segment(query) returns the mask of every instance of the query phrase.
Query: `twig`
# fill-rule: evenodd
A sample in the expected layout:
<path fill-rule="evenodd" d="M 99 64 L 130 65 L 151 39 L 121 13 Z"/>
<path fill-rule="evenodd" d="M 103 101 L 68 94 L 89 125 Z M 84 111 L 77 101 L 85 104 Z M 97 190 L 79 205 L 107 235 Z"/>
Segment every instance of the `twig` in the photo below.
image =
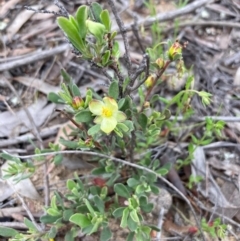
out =
<path fill-rule="evenodd" d="M 0 226 L 5 227 L 15 228 L 20 229 L 27 229 L 27 227 L 24 223 L 16 222 L 0 222 Z"/>
<path fill-rule="evenodd" d="M 131 76 L 130 77 L 130 85 L 129 83 L 128 91 L 131 92 L 139 88 L 139 86 L 141 86 L 146 80 L 149 74 L 149 63 L 150 61 L 149 56 L 147 53 L 143 55 L 143 57 L 142 61 L 140 65 L 133 75 Z M 144 71 L 144 68 L 146 71 L 145 76 L 143 80 L 135 87 L 131 87 L 133 86 L 135 81 L 140 74 Z"/>
<path fill-rule="evenodd" d="M 36 138 L 33 134 L 26 134 L 17 137 L 13 139 L 4 140 L 0 140 L 0 148 L 2 148 L 6 146 L 9 146 L 21 143 L 28 142 L 30 141 L 28 140 L 32 140 Z M 56 134 L 58 128 L 59 128 L 63 125 L 57 125 L 41 130 L 40 136 L 41 138 L 45 138 L 52 135 Z"/>
<path fill-rule="evenodd" d="M 68 17 L 68 15 L 67 15 L 60 10 L 60 11 L 59 13 L 54 11 L 44 10 L 46 9 L 35 9 L 29 6 L 24 6 L 25 9 L 30 11 L 34 11 L 35 13 L 39 13 L 52 14 L 56 16 L 63 16 Z"/>
<path fill-rule="evenodd" d="M 35 135 L 36 135 L 36 139 L 40 142 L 40 148 L 43 149 L 44 149 L 42 142 L 43 144 L 43 142 L 38 129 L 35 123 L 31 114 L 27 108 L 25 106 L 22 100 L 13 86 L 10 82 L 5 80 L 6 83 L 18 99 L 26 114 L 30 122 Z M 49 188 L 49 179 L 48 174 L 44 175 L 44 184 L 45 190 L 44 188 L 45 194 L 45 205 L 48 206 L 49 204 L 49 199 L 50 195 Z M 45 161 L 43 168 L 44 168 L 43 173 L 47 173 L 47 171 L 48 169 L 47 164 Z"/>
<path fill-rule="evenodd" d="M 141 41 L 139 36 L 138 27 L 137 28 L 138 24 L 138 21 L 136 17 L 134 17 L 134 24 L 132 26 L 132 31 L 136 38 L 139 46 L 143 54 L 144 52 L 145 54 L 145 49 L 143 48 L 142 41 Z"/>
<path fill-rule="evenodd" d="M 102 72 L 107 79 L 110 84 L 113 80 L 113 79 L 107 72 L 104 68 L 98 66 L 95 62 L 91 61 L 91 63 L 90 61 L 91 65 L 102 71 Z M 97 75 L 98 77 L 100 76 L 98 75 Z"/>
<path fill-rule="evenodd" d="M 61 45 L 56 47 L 49 50 L 39 51 L 34 52 L 34 54 L 31 54 L 26 56 L 22 56 L 22 58 L 20 59 L 9 62 L 3 63 L 0 64 L 0 71 L 3 71 L 15 68 L 28 64 L 41 60 L 48 58 L 57 54 L 59 54 L 63 52 L 68 49 L 69 45 L 70 44 L 63 44 Z M 6 60 L 7 62 L 7 59 Z"/>
<path fill-rule="evenodd" d="M 217 21 L 198 21 L 200 22 L 193 21 L 190 21 L 186 22 L 180 23 L 179 22 L 178 27 L 193 26 L 212 26 L 223 27 L 240 28 L 240 24 L 236 22 L 237 23 L 233 22 Z M 163 30 L 163 32 L 167 32 L 175 28 L 175 26 L 171 26 Z"/>
<path fill-rule="evenodd" d="M 126 29 L 119 15 L 114 2 L 113 0 L 108 0 L 108 4 L 109 4 L 116 19 L 116 21 L 120 30 L 120 32 L 122 36 L 125 48 L 125 55 L 127 62 L 128 75 L 130 76 L 131 74 L 132 66 L 130 56 L 129 44 L 127 38 Z"/>
<path fill-rule="evenodd" d="M 234 225 L 239 228 L 240 228 L 240 224 L 236 222 L 228 217 L 218 212 L 217 213 L 214 209 L 214 213 L 219 216 L 223 218 L 233 225 Z M 196 198 L 193 196 L 194 199 L 197 203 L 200 208 L 211 213 L 213 212 L 212 210 L 208 208 L 201 202 Z"/>
<path fill-rule="evenodd" d="M 22 204 L 23 207 L 27 213 L 30 219 L 34 225 L 38 230 L 39 232 L 43 232 L 43 230 L 41 226 L 37 224 L 32 214 L 24 200 L 15 189 L 13 185 L 12 186 L 12 187 L 15 192 L 15 193 Z"/>
<path fill-rule="evenodd" d="M 206 118 L 209 118 L 215 120 L 213 121 L 217 121 L 221 120 L 227 122 L 238 122 L 240 121 L 240 117 L 230 116 L 204 116 L 202 117 L 194 116 L 190 118 L 187 120 L 194 121 L 205 121 Z M 171 115 L 170 120 L 175 120 L 180 121 L 184 120 L 184 117 L 180 116 L 176 117 Z"/>
<path fill-rule="evenodd" d="M 199 222 L 196 214 L 190 202 L 184 194 L 179 190 L 171 183 L 166 179 L 157 173 L 150 169 L 143 166 L 138 165 L 134 163 L 129 162 L 115 157 L 99 153 L 88 151 L 75 151 L 77 150 L 70 151 L 66 150 L 68 151 L 60 151 L 47 153 L 43 153 L 35 155 L 27 155 L 21 156 L 15 155 L 11 155 L 12 157 L 24 159 L 31 158 L 33 158 L 37 156 L 42 156 L 60 154 L 73 154 L 71 153 L 77 154 L 81 154 L 93 156 L 97 156 L 97 157 L 110 159 L 116 162 L 122 163 L 122 164 L 126 165 L 154 174 L 162 181 L 179 194 L 182 199 L 187 203 L 190 208 L 192 212 L 197 225 L 201 233 L 203 240 L 206 241 L 201 226 Z"/>
<path fill-rule="evenodd" d="M 164 208 L 163 207 L 160 209 L 158 221 L 158 225 L 157 226 L 160 230 L 157 234 L 157 238 L 156 236 L 157 240 L 161 241 L 159 240 L 161 240 L 161 234 L 163 222 L 164 214 Z"/>
<path fill-rule="evenodd" d="M 158 14 L 158 15 L 153 17 L 149 17 L 145 19 L 143 19 L 138 22 L 138 26 L 143 26 L 145 27 L 150 26 L 154 23 L 157 22 L 161 22 L 171 20 L 177 17 L 188 14 L 206 4 L 209 4 L 215 0 L 197 0 L 199 1 L 194 1 L 191 3 L 180 9 L 174 10 L 176 11 L 171 11 L 164 13 Z M 129 24 L 125 26 L 125 31 L 130 31 L 132 28 L 132 23 Z"/>

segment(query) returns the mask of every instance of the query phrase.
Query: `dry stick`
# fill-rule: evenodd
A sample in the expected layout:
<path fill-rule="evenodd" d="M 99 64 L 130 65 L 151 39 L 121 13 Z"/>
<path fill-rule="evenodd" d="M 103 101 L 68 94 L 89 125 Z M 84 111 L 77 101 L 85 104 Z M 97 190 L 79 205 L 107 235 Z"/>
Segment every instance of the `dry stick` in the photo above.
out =
<path fill-rule="evenodd" d="M 157 173 L 150 169 L 124 160 L 111 156 L 109 156 L 104 154 L 88 151 L 78 151 L 75 150 L 71 151 L 60 151 L 47 153 L 43 153 L 35 155 L 25 155 L 21 156 L 8 154 L 12 156 L 12 157 L 24 159 L 31 158 L 33 158 L 37 156 L 42 156 L 60 154 L 81 154 L 93 156 L 97 156 L 97 157 L 110 159 L 116 162 L 117 162 L 148 172 L 154 174 L 162 181 L 175 191 L 176 191 L 179 196 L 187 203 L 190 208 L 192 212 L 197 225 L 201 233 L 203 240 L 206 241 L 200 224 L 197 218 L 197 216 L 195 212 L 193 207 L 190 202 L 184 194 L 180 191 L 171 183 L 166 179 Z"/>
<path fill-rule="evenodd" d="M 34 225 L 38 230 L 40 232 L 44 231 L 43 230 L 41 226 L 37 224 L 37 221 L 36 223 L 35 219 L 32 214 L 24 200 L 21 196 L 17 191 L 13 185 L 12 187 L 21 203 L 22 203 L 23 208 L 25 209 L 30 219 Z"/>
<path fill-rule="evenodd" d="M 158 15 L 154 17 L 150 17 L 142 20 L 139 20 L 138 25 L 138 26 L 142 26 L 146 27 L 151 25 L 155 22 L 161 22 L 171 20 L 177 17 L 190 13 L 195 10 L 206 4 L 211 4 L 209 3 L 214 2 L 214 0 L 198 0 L 191 3 L 180 9 L 174 10 L 176 11 L 171 11 L 164 13 L 158 14 Z M 128 31 L 130 31 L 133 23 L 130 24 L 126 26 L 125 25 L 125 30 Z"/>
<path fill-rule="evenodd" d="M 219 21 L 201 21 L 197 22 L 193 21 L 190 21 L 186 22 L 180 23 L 179 22 L 178 27 L 194 26 L 212 26 L 223 27 L 240 28 L 240 23 L 231 22 Z M 163 32 L 167 32 L 175 28 L 175 26 L 171 26 L 166 29 L 163 30 Z"/>
<path fill-rule="evenodd" d="M 18 99 L 26 114 L 31 124 L 37 139 L 38 139 L 40 143 L 41 149 L 43 149 L 42 140 L 38 130 L 36 126 L 32 116 L 28 109 L 25 106 L 17 92 L 10 82 L 6 81 L 5 81 L 6 83 Z M 17 192 L 13 186 L 12 186 L 23 206 L 28 214 L 29 217 L 39 231 L 43 231 L 41 227 L 38 225 L 37 224 L 33 216 L 27 206 L 23 199 Z M 45 189 L 45 194 L 48 195 L 46 199 L 47 200 L 49 200 L 49 192 L 48 177 L 49 176 L 45 175 L 44 183 Z M 47 167 L 45 163 L 44 168 L 44 173 L 48 172 L 47 171 Z M 46 200 L 45 205 L 48 205 L 49 201 L 47 202 Z"/>
<path fill-rule="evenodd" d="M 115 17 L 122 36 L 125 48 L 125 55 L 127 62 L 128 75 L 130 76 L 131 74 L 132 66 L 131 64 L 130 53 L 128 39 L 127 41 L 126 29 L 119 15 L 114 2 L 113 0 L 108 0 L 108 4 L 109 4 Z"/>
<path fill-rule="evenodd" d="M 190 118 L 187 120 L 196 122 L 199 121 L 205 121 L 207 117 L 208 118 L 209 118 L 215 121 L 217 121 L 221 120 L 227 122 L 238 122 L 240 121 L 240 117 L 228 116 L 207 116 L 199 117 L 195 116 Z M 184 117 L 180 116 L 179 117 L 171 116 L 170 120 L 175 120 L 180 121 L 184 120 Z"/>
<path fill-rule="evenodd" d="M 59 54 L 65 51 L 70 45 L 68 44 L 63 44 L 59 46 L 51 49 L 42 51 L 43 52 L 36 51 L 35 54 L 31 54 L 30 56 L 25 56 L 27 57 L 22 56 L 22 58 L 14 61 L 3 63 L 0 64 L 0 71 L 3 71 L 15 68 L 28 64 L 41 60 L 48 58 L 57 54 Z M 7 59 L 6 60 L 7 62 Z"/>
<path fill-rule="evenodd" d="M 239 228 L 240 228 L 240 224 L 236 222 L 228 217 L 218 212 L 214 211 L 215 214 L 223 218 L 229 222 L 230 223 L 234 225 Z M 194 199 L 197 203 L 200 208 L 211 213 L 212 212 L 213 212 L 212 210 L 208 208 L 201 202 L 196 198 L 193 196 Z"/>
<path fill-rule="evenodd" d="M 43 144 L 43 142 L 39 132 L 38 128 L 37 128 L 32 116 L 28 109 L 27 109 L 22 101 L 22 100 L 15 89 L 10 82 L 6 81 L 6 82 L 9 87 L 13 92 L 18 99 L 26 114 L 32 126 L 32 128 L 37 139 L 40 143 L 40 148 L 43 149 L 44 149 L 42 142 Z M 47 174 L 45 175 L 44 176 L 44 181 L 45 201 L 45 205 L 48 206 L 49 204 L 50 193 L 49 190 L 49 179 Z M 47 168 L 47 163 L 45 162 L 43 167 L 44 167 L 43 173 L 47 173 L 48 167 Z"/>
<path fill-rule="evenodd" d="M 19 229 L 27 229 L 27 227 L 24 223 L 16 222 L 0 222 L 0 226 L 5 227 L 9 227 Z"/>
<path fill-rule="evenodd" d="M 26 135 L 22 135 L 13 139 L 4 140 L 0 140 L 0 148 L 4 148 L 3 147 L 17 144 L 27 142 L 28 142 L 30 138 L 30 140 L 35 139 L 35 136 L 32 134 L 24 134 Z M 63 125 L 56 125 L 51 127 L 43 129 L 40 134 L 41 138 L 45 138 L 49 136 L 53 135 L 57 133 L 57 129 L 61 127 Z"/>

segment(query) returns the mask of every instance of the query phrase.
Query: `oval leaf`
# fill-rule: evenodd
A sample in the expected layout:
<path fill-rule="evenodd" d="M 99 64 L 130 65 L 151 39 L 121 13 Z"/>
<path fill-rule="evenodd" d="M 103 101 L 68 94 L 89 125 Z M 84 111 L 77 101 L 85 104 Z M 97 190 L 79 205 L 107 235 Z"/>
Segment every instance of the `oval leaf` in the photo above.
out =
<path fill-rule="evenodd" d="M 113 81 L 110 86 L 109 89 L 108 93 L 110 97 L 115 98 L 113 99 L 117 99 L 119 95 L 119 85 L 117 81 Z"/>
<path fill-rule="evenodd" d="M 77 214 L 72 215 L 69 220 L 71 222 L 75 224 L 76 224 L 82 228 L 84 228 L 91 225 L 91 220 L 86 217 L 87 216 L 79 213 L 75 213 Z"/>
<path fill-rule="evenodd" d="M 18 233 L 17 231 L 11 228 L 5 227 L 0 226 L 0 236 L 5 237 L 13 237 L 17 235 Z"/>
<path fill-rule="evenodd" d="M 75 120 L 80 123 L 83 122 L 88 122 L 92 121 L 93 117 L 92 118 L 92 114 L 91 112 L 87 110 L 84 110 L 80 112 L 75 115 Z"/>
<path fill-rule="evenodd" d="M 119 196 L 127 198 L 130 198 L 130 194 L 126 186 L 121 183 L 118 183 L 114 185 L 114 190 Z"/>
<path fill-rule="evenodd" d="M 81 38 L 85 39 L 87 32 L 86 21 L 88 17 L 88 7 L 85 5 L 83 5 L 79 7 L 76 13 L 76 18 L 78 26 L 80 37 L 81 35 Z"/>

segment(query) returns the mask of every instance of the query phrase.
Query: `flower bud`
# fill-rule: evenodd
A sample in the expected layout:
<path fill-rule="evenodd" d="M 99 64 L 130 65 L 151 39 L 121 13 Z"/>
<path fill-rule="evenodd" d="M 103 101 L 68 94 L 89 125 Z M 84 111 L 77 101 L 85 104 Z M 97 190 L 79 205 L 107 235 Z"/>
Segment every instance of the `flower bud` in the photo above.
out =
<path fill-rule="evenodd" d="M 75 96 L 72 101 L 72 107 L 76 110 L 77 110 L 83 107 L 84 106 L 84 102 L 82 98 L 78 96 Z"/>
<path fill-rule="evenodd" d="M 161 70 L 163 67 L 164 67 L 165 63 L 163 59 L 162 58 L 158 58 L 155 62 L 158 66 Z"/>
<path fill-rule="evenodd" d="M 147 100 L 144 104 L 144 108 L 149 108 L 150 106 L 150 102 L 148 101 Z"/>
<path fill-rule="evenodd" d="M 176 60 L 180 58 L 182 54 L 182 49 L 183 47 L 178 41 L 177 39 L 174 44 L 171 44 L 173 45 L 169 48 L 168 52 L 168 56 L 171 61 L 172 61 Z"/>
<path fill-rule="evenodd" d="M 146 87 L 149 88 L 153 86 L 156 76 L 156 75 L 153 74 L 151 75 L 146 79 L 145 84 Z"/>

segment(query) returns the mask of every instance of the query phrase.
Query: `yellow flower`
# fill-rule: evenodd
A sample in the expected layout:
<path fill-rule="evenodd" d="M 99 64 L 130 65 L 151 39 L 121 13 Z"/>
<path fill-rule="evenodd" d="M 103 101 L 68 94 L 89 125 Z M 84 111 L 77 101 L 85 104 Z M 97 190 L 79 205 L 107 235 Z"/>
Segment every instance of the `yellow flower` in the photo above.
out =
<path fill-rule="evenodd" d="M 117 123 L 126 120 L 126 115 L 122 112 L 118 110 L 118 106 L 116 102 L 113 98 L 108 97 L 104 97 L 102 101 L 97 100 L 93 99 L 89 104 L 89 110 L 97 117 L 94 119 L 94 123 L 99 124 L 100 124 L 100 129 L 107 134 L 111 133 L 115 128 L 117 125 Z"/>

